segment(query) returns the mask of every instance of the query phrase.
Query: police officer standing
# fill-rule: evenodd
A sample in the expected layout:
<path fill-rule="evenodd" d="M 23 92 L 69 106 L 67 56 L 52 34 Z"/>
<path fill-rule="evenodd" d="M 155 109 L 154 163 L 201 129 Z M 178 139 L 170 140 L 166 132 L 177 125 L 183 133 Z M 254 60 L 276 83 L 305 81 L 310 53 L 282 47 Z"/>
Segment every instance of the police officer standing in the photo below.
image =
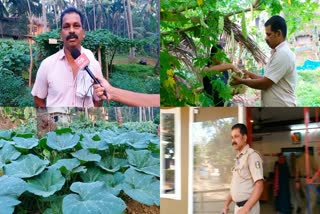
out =
<path fill-rule="evenodd" d="M 232 179 L 231 184 L 230 193 L 227 197 L 222 213 L 227 214 L 230 203 L 233 201 L 235 202 L 234 214 L 259 214 L 260 210 L 259 199 L 263 191 L 263 175 L 262 160 L 259 154 L 255 150 L 251 149 L 247 143 L 247 127 L 243 124 L 238 123 L 233 126 L 231 132 L 232 140 L 232 144 L 233 148 L 237 151 L 237 155 L 235 160 L 235 164 L 232 170 Z"/>

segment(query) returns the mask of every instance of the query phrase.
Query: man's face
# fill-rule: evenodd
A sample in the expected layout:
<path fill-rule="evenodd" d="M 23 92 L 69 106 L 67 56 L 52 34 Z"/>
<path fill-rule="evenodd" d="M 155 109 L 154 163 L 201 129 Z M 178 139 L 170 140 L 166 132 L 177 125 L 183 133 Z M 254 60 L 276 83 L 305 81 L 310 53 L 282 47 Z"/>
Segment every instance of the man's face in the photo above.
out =
<path fill-rule="evenodd" d="M 64 16 L 62 21 L 61 38 L 63 39 L 64 45 L 65 48 L 70 51 L 71 49 L 76 47 L 80 50 L 82 39 L 84 38 L 85 32 L 81 23 L 81 19 L 79 15 L 76 13 L 69 13 Z"/>
<path fill-rule="evenodd" d="M 240 133 L 240 129 L 238 128 L 236 128 L 231 131 L 232 143 L 233 148 L 238 151 L 241 151 L 244 146 L 246 145 L 247 139 L 247 135 L 243 135 Z"/>
<path fill-rule="evenodd" d="M 279 30 L 276 32 L 275 32 L 271 30 L 271 26 L 269 24 L 266 28 L 265 26 L 265 31 L 266 35 L 265 40 L 269 47 L 273 49 L 278 45 L 281 43 L 282 34 L 280 30 Z"/>

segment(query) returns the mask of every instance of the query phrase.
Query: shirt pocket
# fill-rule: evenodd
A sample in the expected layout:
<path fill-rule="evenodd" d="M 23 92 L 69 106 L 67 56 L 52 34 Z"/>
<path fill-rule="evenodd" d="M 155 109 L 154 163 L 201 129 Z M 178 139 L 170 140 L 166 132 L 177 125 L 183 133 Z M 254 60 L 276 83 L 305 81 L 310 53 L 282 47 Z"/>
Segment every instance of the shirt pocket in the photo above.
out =
<path fill-rule="evenodd" d="M 237 172 L 240 177 L 245 180 L 251 179 L 251 176 L 249 168 L 247 164 L 241 164 L 243 165 L 239 166 Z"/>
<path fill-rule="evenodd" d="M 73 90 L 74 84 L 72 81 L 58 80 L 54 81 L 49 81 L 49 91 L 48 93 L 54 96 L 60 96 L 65 94 Z"/>

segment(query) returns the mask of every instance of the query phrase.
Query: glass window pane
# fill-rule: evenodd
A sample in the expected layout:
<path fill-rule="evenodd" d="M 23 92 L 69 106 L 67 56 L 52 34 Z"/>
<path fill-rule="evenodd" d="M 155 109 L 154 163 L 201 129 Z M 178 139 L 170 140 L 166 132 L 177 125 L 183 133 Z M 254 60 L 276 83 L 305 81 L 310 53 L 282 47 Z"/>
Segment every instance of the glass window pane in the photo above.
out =
<path fill-rule="evenodd" d="M 193 132 L 192 134 L 194 154 L 194 168 L 193 187 L 194 213 L 217 213 L 221 212 L 224 202 L 229 191 L 231 179 L 231 170 L 234 162 L 235 152 L 231 145 L 231 128 L 237 121 L 237 117 L 230 117 L 228 118 L 224 118 L 213 121 L 199 122 L 193 123 Z"/>

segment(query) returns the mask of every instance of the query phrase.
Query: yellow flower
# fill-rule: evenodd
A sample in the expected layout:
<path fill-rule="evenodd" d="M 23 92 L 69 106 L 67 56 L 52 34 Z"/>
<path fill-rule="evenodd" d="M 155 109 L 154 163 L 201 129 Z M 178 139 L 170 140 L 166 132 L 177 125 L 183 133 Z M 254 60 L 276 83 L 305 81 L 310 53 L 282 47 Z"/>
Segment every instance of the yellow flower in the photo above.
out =
<path fill-rule="evenodd" d="M 200 7 L 203 3 L 203 0 L 197 0 L 198 7 L 199 5 Z"/>
<path fill-rule="evenodd" d="M 175 82 L 173 78 L 174 77 L 169 77 L 168 79 L 164 81 L 164 86 L 167 88 L 173 88 L 175 84 Z"/>
<path fill-rule="evenodd" d="M 167 75 L 171 77 L 172 77 L 174 73 L 173 69 L 169 69 L 168 71 L 167 69 Z"/>

